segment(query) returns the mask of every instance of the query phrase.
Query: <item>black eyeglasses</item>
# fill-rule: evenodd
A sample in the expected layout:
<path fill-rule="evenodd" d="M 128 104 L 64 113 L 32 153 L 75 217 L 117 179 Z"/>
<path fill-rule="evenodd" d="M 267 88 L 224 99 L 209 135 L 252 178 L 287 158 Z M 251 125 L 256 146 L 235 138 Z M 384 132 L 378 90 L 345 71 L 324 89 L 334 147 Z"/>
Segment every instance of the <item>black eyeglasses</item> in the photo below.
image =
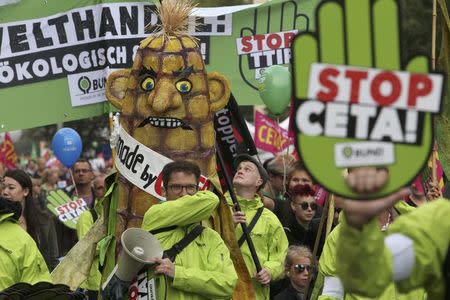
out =
<path fill-rule="evenodd" d="M 88 173 L 92 171 L 91 169 L 76 169 L 72 171 L 77 174 L 82 173 Z"/>
<path fill-rule="evenodd" d="M 315 202 L 311 203 L 311 204 L 307 202 L 304 202 L 300 203 L 294 203 L 301 206 L 300 207 L 304 210 L 307 210 L 309 206 L 312 210 L 317 210 L 318 206 Z"/>
<path fill-rule="evenodd" d="M 294 269 L 298 274 L 303 273 L 306 269 L 309 273 L 311 271 L 312 267 L 311 265 L 305 264 L 296 264 L 295 266 L 294 264 Z"/>
<path fill-rule="evenodd" d="M 187 194 L 192 195 L 196 193 L 198 189 L 198 186 L 193 184 L 184 185 L 178 184 L 172 184 L 167 187 L 173 192 L 173 193 L 178 194 L 182 192 L 183 188 L 185 189 Z"/>

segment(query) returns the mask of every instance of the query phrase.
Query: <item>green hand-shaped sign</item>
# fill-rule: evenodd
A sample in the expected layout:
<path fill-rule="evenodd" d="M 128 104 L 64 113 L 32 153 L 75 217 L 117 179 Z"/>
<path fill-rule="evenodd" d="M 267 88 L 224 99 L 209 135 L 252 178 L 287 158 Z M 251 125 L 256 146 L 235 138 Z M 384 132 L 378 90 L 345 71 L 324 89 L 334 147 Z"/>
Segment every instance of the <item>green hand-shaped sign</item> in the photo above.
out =
<path fill-rule="evenodd" d="M 443 79 L 440 74 L 427 75 L 429 62 L 425 56 L 417 56 L 403 64 L 400 48 L 399 8 L 396 0 L 343 0 L 322 2 L 316 10 L 316 33 L 302 32 L 295 38 L 292 46 L 294 83 L 296 140 L 299 154 L 313 178 L 331 192 L 350 198 L 360 198 L 345 183 L 343 173 L 346 168 L 367 165 L 387 167 L 390 179 L 380 191 L 366 198 L 373 198 L 389 194 L 412 181 L 428 159 L 432 144 L 432 114 L 439 113 Z"/>
<path fill-rule="evenodd" d="M 74 197 L 70 198 L 64 191 L 60 190 L 51 191 L 47 197 L 47 207 L 53 214 L 57 216 L 60 221 L 66 226 L 72 229 L 76 229 L 76 225 L 78 218 L 84 211 L 88 210 L 87 203 L 81 198 Z"/>
<path fill-rule="evenodd" d="M 286 65 L 290 63 L 291 54 L 289 48 L 297 30 L 309 30 L 310 18 L 303 12 L 310 11 L 311 7 L 315 6 L 317 1 L 303 1 L 301 5 L 295 1 L 286 1 L 279 5 L 273 5 L 273 0 L 270 4 L 264 5 L 254 9 L 252 18 L 250 19 L 251 25 L 241 28 L 240 33 L 241 40 L 238 44 L 239 60 L 239 69 L 243 80 L 251 87 L 256 90 L 258 89 L 258 80 L 265 67 L 266 68 L 273 65 Z"/>

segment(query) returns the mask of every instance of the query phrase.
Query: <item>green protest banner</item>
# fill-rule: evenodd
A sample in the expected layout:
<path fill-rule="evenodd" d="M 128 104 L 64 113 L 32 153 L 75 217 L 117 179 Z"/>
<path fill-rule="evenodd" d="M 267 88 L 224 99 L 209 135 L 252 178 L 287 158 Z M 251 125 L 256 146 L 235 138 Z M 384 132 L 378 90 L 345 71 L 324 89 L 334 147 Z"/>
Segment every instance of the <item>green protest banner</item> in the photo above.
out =
<path fill-rule="evenodd" d="M 428 159 L 433 140 L 432 117 L 440 112 L 444 80 L 444 75 L 436 73 L 427 74 L 430 63 L 427 57 L 416 55 L 403 66 L 400 52 L 399 9 L 397 1 L 391 0 L 370 1 L 366 0 L 323 1 L 316 10 L 316 32 L 300 33 L 293 42 L 293 60 L 296 138 L 297 149 L 308 170 L 315 179 L 329 191 L 350 198 L 358 197 L 344 182 L 344 172 L 350 168 L 361 166 L 386 167 L 389 173 L 389 180 L 378 193 L 366 196 L 372 198 L 389 194 L 412 181 Z"/>
<path fill-rule="evenodd" d="M 86 118 L 106 113 L 112 110 L 104 95 L 104 85 L 106 78 L 111 71 L 130 67 L 136 48 L 152 29 L 150 25 L 156 25 L 158 20 L 153 11 L 155 1 L 137 0 L 131 1 L 95 0 L 69 1 L 48 0 L 44 1 L 20 0 L 13 4 L 2 6 L 0 10 L 0 103 L 3 108 L 0 112 L 0 131 L 9 131 Z M 219 71 L 231 81 L 232 91 L 240 105 L 262 104 L 257 89 L 258 80 L 265 68 L 274 65 L 287 65 L 291 59 L 290 50 L 291 42 L 297 32 L 312 29 L 314 10 L 319 0 L 295 0 L 288 1 L 274 0 L 265 4 L 204 9 L 198 9 L 195 14 L 202 26 L 189 29 L 189 33 L 198 39 L 208 71 Z"/>

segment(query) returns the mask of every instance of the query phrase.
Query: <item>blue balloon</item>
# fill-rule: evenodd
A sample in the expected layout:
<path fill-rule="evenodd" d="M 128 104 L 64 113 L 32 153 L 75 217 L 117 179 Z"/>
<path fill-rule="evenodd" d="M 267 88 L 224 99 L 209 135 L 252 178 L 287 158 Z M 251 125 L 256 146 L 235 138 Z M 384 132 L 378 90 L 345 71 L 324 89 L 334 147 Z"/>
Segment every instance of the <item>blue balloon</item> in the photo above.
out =
<path fill-rule="evenodd" d="M 63 165 L 67 167 L 71 167 L 78 159 L 82 151 L 82 142 L 79 134 L 74 130 L 70 128 L 62 128 L 55 133 L 52 142 L 52 149 L 55 155 Z"/>

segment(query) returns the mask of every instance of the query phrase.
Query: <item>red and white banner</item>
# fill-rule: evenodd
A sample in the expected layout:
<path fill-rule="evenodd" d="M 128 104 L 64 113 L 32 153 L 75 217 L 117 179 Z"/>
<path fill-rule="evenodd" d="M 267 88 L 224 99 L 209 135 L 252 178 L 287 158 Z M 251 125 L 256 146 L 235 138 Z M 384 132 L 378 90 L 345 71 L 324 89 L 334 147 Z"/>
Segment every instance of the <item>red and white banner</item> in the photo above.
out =
<path fill-rule="evenodd" d="M 279 152 L 286 148 L 289 144 L 290 139 L 288 136 L 288 131 L 279 126 L 277 123 L 265 115 L 257 111 L 255 113 L 255 131 L 254 136 L 255 146 L 260 149 L 274 154 L 275 155 Z"/>

